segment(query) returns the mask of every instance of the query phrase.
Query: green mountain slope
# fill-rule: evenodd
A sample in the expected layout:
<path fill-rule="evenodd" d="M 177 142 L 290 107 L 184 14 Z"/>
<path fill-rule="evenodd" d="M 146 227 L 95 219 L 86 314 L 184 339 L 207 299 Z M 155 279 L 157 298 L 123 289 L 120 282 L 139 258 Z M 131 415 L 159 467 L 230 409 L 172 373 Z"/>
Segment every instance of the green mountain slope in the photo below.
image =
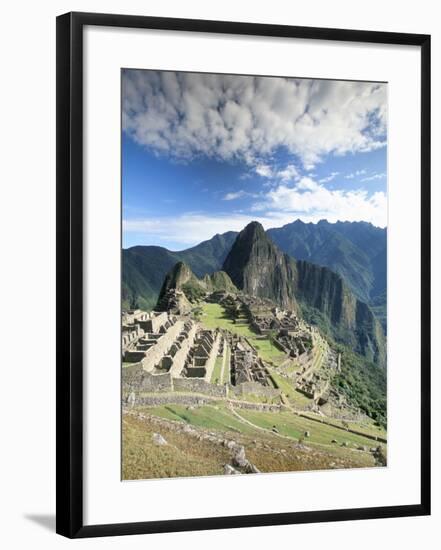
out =
<path fill-rule="evenodd" d="M 330 223 L 323 220 L 316 224 L 302 222 L 298 220 L 280 228 L 270 229 L 266 232 L 281 251 L 298 260 L 303 260 L 327 267 L 339 274 L 356 297 L 372 306 L 373 311 L 386 331 L 386 323 L 387 231 L 363 222 L 344 222 Z M 123 275 L 123 306 L 128 307 L 134 300 L 141 306 L 148 309 L 154 307 L 165 276 L 178 261 L 184 261 L 198 278 L 220 269 L 237 236 L 237 232 L 228 232 L 205 241 L 194 247 L 178 252 L 173 252 L 159 246 L 138 246 L 122 251 Z"/>
<path fill-rule="evenodd" d="M 303 222 L 299 220 L 279 228 L 269 229 L 267 232 L 273 241 L 286 253 L 299 260 L 306 260 L 315 264 L 326 266 L 343 277 L 345 282 L 359 299 L 370 304 L 375 302 L 375 312 L 386 331 L 387 273 L 387 231 L 366 222 L 340 222 L 332 223 L 322 220 L 316 224 Z"/>
<path fill-rule="evenodd" d="M 205 241 L 194 247 L 183 251 L 173 252 L 159 246 L 137 246 L 122 250 L 122 297 L 123 307 L 127 308 L 136 303 L 144 309 L 152 309 L 155 305 L 166 274 L 171 270 L 176 263 L 181 261 L 186 263 L 197 277 L 201 277 L 219 270 L 234 241 L 237 233 L 233 232 L 228 232 L 222 235 L 216 235 L 212 239 Z"/>

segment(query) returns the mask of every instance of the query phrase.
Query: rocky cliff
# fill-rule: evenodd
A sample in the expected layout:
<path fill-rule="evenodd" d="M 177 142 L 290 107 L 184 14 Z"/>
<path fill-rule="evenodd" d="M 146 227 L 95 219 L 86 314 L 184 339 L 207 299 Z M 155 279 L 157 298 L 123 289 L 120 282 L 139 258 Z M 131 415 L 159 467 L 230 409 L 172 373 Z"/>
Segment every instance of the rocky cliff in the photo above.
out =
<path fill-rule="evenodd" d="M 297 277 L 295 262 L 275 246 L 266 234 L 262 226 L 257 222 L 252 222 L 240 232 L 224 262 L 223 269 L 228 274 L 235 285 L 247 294 L 264 298 L 268 298 L 279 304 L 284 308 L 297 310 L 298 306 L 294 294 L 295 282 Z"/>
<path fill-rule="evenodd" d="M 284 308 L 301 310 L 304 317 L 310 322 L 317 324 L 323 331 L 379 364 L 385 365 L 385 343 L 382 328 L 367 305 L 356 298 L 340 276 L 327 268 L 304 261 L 297 261 L 282 252 L 270 239 L 259 222 L 252 222 L 239 234 L 224 262 L 223 270 L 227 272 L 233 282 L 239 289 L 248 294 L 270 299 Z"/>
<path fill-rule="evenodd" d="M 169 310 L 172 302 L 175 310 L 189 311 L 190 303 L 198 300 L 204 297 L 207 293 L 222 290 L 229 292 L 238 292 L 236 287 L 227 273 L 220 271 L 205 275 L 203 279 L 199 279 L 184 262 L 177 262 L 166 276 L 160 291 L 155 310 Z"/>

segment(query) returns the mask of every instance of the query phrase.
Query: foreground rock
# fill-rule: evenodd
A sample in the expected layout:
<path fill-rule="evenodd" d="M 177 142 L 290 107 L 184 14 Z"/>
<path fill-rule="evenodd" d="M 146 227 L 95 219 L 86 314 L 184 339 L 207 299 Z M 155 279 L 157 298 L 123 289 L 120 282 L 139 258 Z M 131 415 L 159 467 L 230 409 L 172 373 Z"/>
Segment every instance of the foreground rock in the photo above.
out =
<path fill-rule="evenodd" d="M 164 437 L 161 435 L 157 433 L 154 433 L 152 437 L 153 442 L 154 444 L 159 446 L 163 446 L 168 444 Z"/>
<path fill-rule="evenodd" d="M 242 473 L 229 464 L 225 464 L 224 467 L 224 474 L 227 475 L 237 475 Z"/>

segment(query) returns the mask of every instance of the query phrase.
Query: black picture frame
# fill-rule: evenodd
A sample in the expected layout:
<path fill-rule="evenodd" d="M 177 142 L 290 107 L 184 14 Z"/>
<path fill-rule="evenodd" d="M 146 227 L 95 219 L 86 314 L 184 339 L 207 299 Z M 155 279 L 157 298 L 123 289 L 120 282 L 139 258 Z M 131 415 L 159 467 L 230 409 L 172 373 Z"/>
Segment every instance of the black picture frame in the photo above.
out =
<path fill-rule="evenodd" d="M 56 112 L 57 212 L 56 225 L 57 237 L 56 342 L 57 346 L 56 403 L 56 464 L 56 532 L 62 535 L 74 538 L 275 525 L 428 515 L 430 514 L 430 35 L 231 22 L 88 13 L 67 13 L 56 18 L 56 62 Z M 83 238 L 83 56 L 83 30 L 85 25 L 245 35 L 419 46 L 421 50 L 421 489 L 420 502 L 410 505 L 251 515 L 96 525 L 84 525 L 83 520 Z"/>

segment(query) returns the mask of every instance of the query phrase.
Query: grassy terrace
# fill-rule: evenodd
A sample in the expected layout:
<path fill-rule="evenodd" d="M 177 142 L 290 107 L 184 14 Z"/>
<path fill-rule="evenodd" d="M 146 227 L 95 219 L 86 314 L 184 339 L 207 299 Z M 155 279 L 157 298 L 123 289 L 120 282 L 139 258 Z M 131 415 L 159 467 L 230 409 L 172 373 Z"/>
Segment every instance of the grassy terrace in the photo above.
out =
<path fill-rule="evenodd" d="M 282 376 L 272 370 L 271 373 L 271 377 L 276 386 L 285 394 L 289 401 L 295 405 L 302 406 L 309 404 L 312 401 L 309 399 L 299 391 L 295 389 L 294 384 Z"/>
<path fill-rule="evenodd" d="M 312 365 L 314 370 L 319 369 L 321 366 L 325 355 L 325 351 L 326 347 L 325 343 L 321 340 L 315 350 L 313 361 Z"/>
<path fill-rule="evenodd" d="M 263 472 L 275 472 L 340 468 L 371 467 L 376 465 L 371 453 L 355 451 L 354 446 L 346 447 L 336 444 L 330 444 L 328 434 L 321 437 L 318 431 L 323 427 L 318 424 L 311 428 L 311 436 L 308 440 L 306 448 L 294 446 L 297 440 L 278 436 L 274 433 L 262 430 L 243 421 L 228 410 L 208 406 L 191 410 L 175 405 L 171 405 L 148 410 L 163 417 L 184 422 L 191 421 L 196 430 L 214 430 L 220 435 L 234 440 L 245 447 L 247 458 Z M 122 464 L 123 468 L 122 479 L 141 479 L 209 475 L 222 475 L 223 465 L 231 461 L 231 451 L 222 445 L 214 444 L 209 441 L 198 440 L 184 433 L 180 433 L 164 425 L 159 426 L 146 420 L 141 420 L 129 415 L 124 415 L 123 420 Z M 265 421 L 271 428 L 275 423 L 282 431 L 285 420 L 276 413 Z M 161 446 L 155 445 L 152 440 L 153 433 L 159 433 L 166 439 L 169 445 Z M 292 436 L 303 431 L 289 422 L 286 428 Z M 343 441 L 338 435 L 347 435 L 340 430 L 335 439 Z M 327 444 L 313 443 L 321 439 Z M 259 423 L 263 423 L 262 419 L 252 419 Z M 226 483 L 233 481 L 225 479 Z"/>
<path fill-rule="evenodd" d="M 212 374 L 211 379 L 211 383 L 214 384 L 220 384 L 222 383 L 221 379 L 223 360 L 223 356 L 217 357 L 216 358 L 215 365 Z"/>
<path fill-rule="evenodd" d="M 350 429 L 358 430 L 372 436 L 377 436 L 387 438 L 387 431 L 383 428 L 379 426 L 376 426 L 374 420 L 369 419 L 364 422 L 348 421 L 344 421 L 334 418 L 326 418 L 327 422 L 331 423 L 336 426 L 343 427 L 349 426 Z M 306 411 L 302 414 L 309 417 L 312 418 L 320 419 L 320 416 L 311 412 Z"/>
<path fill-rule="evenodd" d="M 239 420 L 229 411 L 224 406 L 219 403 L 218 405 L 207 405 L 190 410 L 186 406 L 174 404 L 166 405 L 145 409 L 148 413 L 171 420 L 179 421 L 187 423 L 197 427 L 205 428 L 225 432 L 232 432 L 243 433 L 252 435 L 258 433 L 257 429 Z"/>
<path fill-rule="evenodd" d="M 231 354 L 231 350 L 229 345 L 226 345 L 226 358 L 224 370 L 223 375 L 222 384 L 229 383 L 230 381 L 230 366 Z"/>
<path fill-rule="evenodd" d="M 201 322 L 206 328 L 210 329 L 221 328 L 244 337 L 248 338 L 250 342 L 258 352 L 260 357 L 264 360 L 278 365 L 283 362 L 286 358 L 285 354 L 271 343 L 268 337 L 263 337 L 258 335 L 250 329 L 249 324 L 235 324 L 231 319 L 226 316 L 225 310 L 220 304 L 204 303 L 202 306 L 203 313 L 201 318 Z"/>
<path fill-rule="evenodd" d="M 223 432 L 233 432 L 251 436 L 262 435 L 260 428 L 268 430 L 276 428 L 279 434 L 297 440 L 303 438 L 305 431 L 309 431 L 311 437 L 307 438 L 308 444 L 323 445 L 337 447 L 346 441 L 352 447 L 362 445 L 369 447 L 375 446 L 375 442 L 368 438 L 358 435 L 299 416 L 291 412 L 264 412 L 242 409 L 237 409 L 240 417 L 235 416 L 222 402 L 217 402 L 212 405 L 206 405 L 189 410 L 185 405 L 171 404 L 154 407 L 141 407 L 145 412 L 170 420 L 180 421 L 198 427 Z M 331 440 L 335 440 L 338 442 L 333 444 Z M 240 416 L 246 421 L 241 421 Z"/>
<path fill-rule="evenodd" d="M 262 412 L 247 410 L 240 410 L 240 416 L 248 420 L 257 426 L 271 430 L 274 426 L 280 434 L 297 439 L 303 436 L 305 431 L 310 431 L 310 436 L 308 439 L 308 443 L 323 445 L 330 445 L 334 438 L 339 444 L 346 442 L 355 446 L 362 445 L 370 447 L 376 445 L 371 439 L 348 432 L 298 416 L 292 413 L 286 412 L 276 413 Z"/>

